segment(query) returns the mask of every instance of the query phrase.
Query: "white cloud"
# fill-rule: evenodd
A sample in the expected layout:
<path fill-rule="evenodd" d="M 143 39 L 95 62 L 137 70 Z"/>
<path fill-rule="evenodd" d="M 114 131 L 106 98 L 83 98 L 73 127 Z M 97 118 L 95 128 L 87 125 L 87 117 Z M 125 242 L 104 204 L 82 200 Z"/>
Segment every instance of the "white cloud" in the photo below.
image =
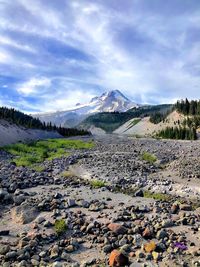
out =
<path fill-rule="evenodd" d="M 35 52 L 35 49 L 34 49 L 28 45 L 24 44 L 21 44 L 16 41 L 17 40 L 12 40 L 9 38 L 2 36 L 0 36 L 0 44 L 7 45 L 14 47 L 21 50 L 31 52 Z"/>
<path fill-rule="evenodd" d="M 10 61 L 10 57 L 6 52 L 0 51 L 0 62 L 3 63 L 7 63 L 8 61 L 9 59 Z"/>
<path fill-rule="evenodd" d="M 31 109 L 35 109 L 39 110 L 43 112 L 49 112 L 67 110 L 71 108 L 74 108 L 77 103 L 81 103 L 82 104 L 87 103 L 96 95 L 91 93 L 87 92 L 87 94 L 81 90 L 75 89 L 72 90 L 67 92 L 59 92 L 55 93 L 55 96 L 53 100 L 51 95 L 47 95 L 42 97 L 44 98 L 42 108 L 40 104 L 29 105 L 31 104 L 27 102 L 24 102 L 24 106 L 25 106 L 27 110 L 31 108 Z M 37 112 L 31 112 L 34 113 L 39 113 Z"/>
<path fill-rule="evenodd" d="M 45 88 L 45 89 L 51 86 L 51 79 L 43 77 L 39 77 L 41 78 L 32 78 L 28 81 L 20 85 L 17 90 L 20 93 L 26 96 L 31 95 L 37 93 L 39 96 L 41 88 Z"/>

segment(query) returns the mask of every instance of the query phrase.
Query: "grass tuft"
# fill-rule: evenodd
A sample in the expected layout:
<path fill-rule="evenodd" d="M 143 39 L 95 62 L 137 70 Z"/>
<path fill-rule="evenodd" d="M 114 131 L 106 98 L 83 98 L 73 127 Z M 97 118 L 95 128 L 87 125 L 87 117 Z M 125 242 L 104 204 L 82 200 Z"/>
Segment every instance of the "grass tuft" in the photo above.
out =
<path fill-rule="evenodd" d="M 142 160 L 144 160 L 150 163 L 155 163 L 157 161 L 157 157 L 154 155 L 148 152 L 143 152 L 142 155 Z"/>
<path fill-rule="evenodd" d="M 62 172 L 62 176 L 66 178 L 73 177 L 74 175 L 69 169 L 68 171 L 64 171 Z"/>
<path fill-rule="evenodd" d="M 93 188 L 98 188 L 105 187 L 107 185 L 104 181 L 100 180 L 91 180 L 90 183 Z"/>
<path fill-rule="evenodd" d="M 172 197 L 172 196 L 167 194 L 161 193 L 153 193 L 150 191 L 145 191 L 144 193 L 144 197 L 147 198 L 152 198 L 156 200 L 163 201 L 168 201 L 173 198 Z"/>
<path fill-rule="evenodd" d="M 67 231 L 67 226 L 64 219 L 59 219 L 61 220 L 56 220 L 55 223 L 54 228 L 55 230 L 57 235 L 59 236 L 63 234 Z"/>
<path fill-rule="evenodd" d="M 30 167 L 32 168 L 31 169 L 35 170 L 37 172 L 43 172 L 45 169 L 45 167 L 41 165 L 34 165 Z"/>

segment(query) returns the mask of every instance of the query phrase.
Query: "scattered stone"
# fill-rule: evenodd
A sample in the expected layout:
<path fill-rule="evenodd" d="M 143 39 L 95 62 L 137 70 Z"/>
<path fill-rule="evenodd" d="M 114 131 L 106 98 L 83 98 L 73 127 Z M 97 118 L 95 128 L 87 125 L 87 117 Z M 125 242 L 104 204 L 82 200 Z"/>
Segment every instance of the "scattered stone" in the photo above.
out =
<path fill-rule="evenodd" d="M 112 223 L 108 225 L 108 229 L 112 231 L 113 232 L 118 235 L 121 234 L 125 234 L 127 231 L 127 229 L 123 226 L 119 224 L 113 223 Z"/>
<path fill-rule="evenodd" d="M 136 191 L 134 195 L 137 197 L 144 197 L 144 193 L 142 189 L 141 189 L 137 191 Z"/>
<path fill-rule="evenodd" d="M 123 254 L 119 251 L 117 250 L 113 250 L 110 255 L 109 260 L 109 265 L 112 267 L 118 267 L 127 265 L 129 263 L 128 258 L 128 257 Z"/>
<path fill-rule="evenodd" d="M 0 255 L 4 255 L 9 252 L 10 248 L 10 246 L 8 245 L 1 245 L 0 248 Z"/>
<path fill-rule="evenodd" d="M 8 230 L 1 230 L 0 232 L 0 236 L 5 236 L 9 235 L 10 231 Z"/>
<path fill-rule="evenodd" d="M 73 199 L 68 199 L 67 201 L 68 207 L 72 207 L 76 206 L 76 201 Z"/>

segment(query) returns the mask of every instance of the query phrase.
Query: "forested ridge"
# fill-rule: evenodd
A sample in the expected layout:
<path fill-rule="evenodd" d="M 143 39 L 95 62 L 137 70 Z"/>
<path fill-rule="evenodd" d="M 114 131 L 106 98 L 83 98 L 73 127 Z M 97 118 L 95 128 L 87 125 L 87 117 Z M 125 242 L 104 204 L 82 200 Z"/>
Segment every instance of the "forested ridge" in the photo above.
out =
<path fill-rule="evenodd" d="M 197 138 L 196 129 L 194 127 L 188 128 L 190 127 L 184 127 L 178 126 L 180 127 L 167 127 L 164 129 L 158 132 L 157 137 L 159 137 L 168 139 L 172 139 L 189 140 L 196 140 Z"/>
<path fill-rule="evenodd" d="M 200 115 L 200 100 L 192 100 L 190 101 L 186 98 L 185 100 L 177 101 L 177 103 L 175 105 L 175 109 L 179 112 L 185 115 Z"/>
<path fill-rule="evenodd" d="M 200 100 L 192 100 L 190 101 L 186 98 L 185 100 L 181 100 L 179 101 L 174 105 L 173 109 L 176 110 L 186 116 L 184 120 L 183 120 L 181 124 L 179 120 L 178 122 L 178 126 L 172 127 L 168 127 L 160 131 L 157 135 L 158 136 L 164 138 L 174 139 L 191 140 L 196 140 L 197 138 L 197 130 L 200 126 Z"/>
<path fill-rule="evenodd" d="M 37 129 L 45 130 L 50 131 L 56 131 L 62 135 L 63 136 L 85 135 L 90 133 L 88 131 L 74 128 L 70 128 L 58 127 L 50 122 L 50 123 L 41 122 L 38 118 L 33 118 L 32 116 L 25 114 L 24 113 L 14 109 L 15 108 L 0 107 L 0 119 L 3 119 L 15 124 L 19 126 L 22 126 L 26 128 Z"/>

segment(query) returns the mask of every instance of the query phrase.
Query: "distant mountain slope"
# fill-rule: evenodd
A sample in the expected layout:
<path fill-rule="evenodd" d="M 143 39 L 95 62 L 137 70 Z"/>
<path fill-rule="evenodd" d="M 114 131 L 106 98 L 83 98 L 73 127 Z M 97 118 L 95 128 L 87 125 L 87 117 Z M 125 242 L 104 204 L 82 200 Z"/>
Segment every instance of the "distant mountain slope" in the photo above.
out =
<path fill-rule="evenodd" d="M 92 114 L 94 114 L 104 112 L 124 112 L 130 109 L 131 108 L 137 108 L 140 106 L 139 105 L 133 102 L 126 97 L 118 90 L 115 90 L 103 93 L 100 97 L 95 97 L 88 103 L 83 105 L 78 103 L 74 108 L 69 110 L 57 112 L 39 114 L 33 115 L 43 121 L 55 123 L 57 126 L 61 125 L 67 127 L 71 126 L 72 127 L 76 126 L 77 125 L 86 118 Z"/>
<path fill-rule="evenodd" d="M 136 118 L 149 116 L 157 112 L 161 112 L 164 113 L 172 107 L 173 106 L 169 104 L 165 104 L 163 105 L 147 106 L 143 106 L 136 108 L 131 109 L 126 112 L 105 112 L 92 115 L 87 118 L 81 123 L 80 122 L 79 127 L 86 129 L 88 129 L 92 131 L 93 127 L 95 127 L 100 128 L 109 133 L 113 132 L 114 131 L 119 127 L 131 119 Z"/>
<path fill-rule="evenodd" d="M 20 141 L 24 142 L 34 140 L 52 138 L 60 138 L 62 137 L 59 133 L 51 131 L 46 131 L 38 129 L 28 129 L 24 127 L 14 124 L 5 120 L 0 119 L 0 146 L 3 146 L 9 144 L 15 143 Z"/>
<path fill-rule="evenodd" d="M 134 124 L 134 120 L 136 120 L 136 118 L 131 119 L 114 131 L 114 133 L 121 134 L 130 135 L 135 136 L 133 135 L 144 136 L 150 136 L 154 134 L 167 127 L 173 127 L 178 124 L 179 121 L 180 123 L 180 124 L 184 121 L 185 117 L 184 115 L 177 112 L 178 111 L 172 111 L 165 119 L 165 120 L 160 122 L 156 124 L 151 122 L 149 116 L 147 117 L 141 118 L 138 122 Z"/>

